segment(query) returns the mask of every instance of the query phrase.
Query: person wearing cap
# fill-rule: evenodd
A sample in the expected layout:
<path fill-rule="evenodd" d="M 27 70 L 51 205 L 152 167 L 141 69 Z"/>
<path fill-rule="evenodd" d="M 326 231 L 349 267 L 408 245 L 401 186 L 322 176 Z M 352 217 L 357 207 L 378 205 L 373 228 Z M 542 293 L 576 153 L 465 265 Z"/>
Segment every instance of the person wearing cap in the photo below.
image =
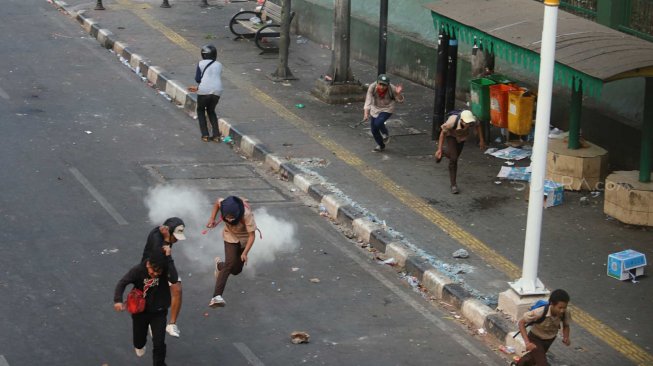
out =
<path fill-rule="evenodd" d="M 238 275 L 242 270 L 248 259 L 248 254 L 254 243 L 255 239 L 256 223 L 252 212 L 247 201 L 242 198 L 234 196 L 230 196 L 226 198 L 218 198 L 214 204 L 209 220 L 206 226 L 210 228 L 217 226 L 216 218 L 219 212 L 221 216 L 220 221 L 224 221 L 225 225 L 223 233 L 225 260 L 224 263 L 220 257 L 215 257 L 215 269 L 214 271 L 216 279 L 213 296 L 208 304 L 210 308 L 223 307 L 227 304 L 222 296 L 226 286 L 227 280 L 230 275 Z"/>
<path fill-rule="evenodd" d="M 216 142 L 220 142 L 221 136 L 218 125 L 217 115 L 215 111 L 221 95 L 223 91 L 223 86 L 221 76 L 223 66 L 217 59 L 217 50 L 215 46 L 211 45 L 204 45 L 201 49 L 201 55 L 202 59 L 197 65 L 196 70 L 195 81 L 200 85 L 188 87 L 188 90 L 197 93 L 197 102 L 196 109 L 202 141 L 207 142 L 211 141 Z M 210 138 L 207 123 L 207 115 L 211 125 L 212 133 Z"/>
<path fill-rule="evenodd" d="M 370 84 L 367 91 L 364 107 L 364 115 L 363 120 L 370 120 L 371 130 L 372 134 L 377 145 L 373 150 L 375 152 L 380 152 L 384 150 L 390 138 L 387 128 L 384 124 L 394 112 L 395 102 L 404 103 L 404 97 L 402 93 L 403 87 L 400 85 L 392 85 L 388 76 L 384 74 L 380 74 L 374 83 Z"/>
<path fill-rule="evenodd" d="M 186 237 L 184 233 L 185 227 L 183 220 L 177 217 L 170 217 L 163 224 L 152 229 L 148 235 L 141 262 L 147 261 L 150 257 L 158 255 L 160 253 L 169 253 L 174 243 L 185 240 Z M 180 331 L 176 323 L 181 308 L 182 300 L 182 291 L 180 278 L 173 281 L 169 281 L 171 296 L 172 294 L 170 320 L 166 327 L 166 331 L 172 336 L 176 337 L 180 337 Z M 170 264 L 174 267 L 174 261 Z M 174 271 L 176 274 L 176 267 Z"/>
<path fill-rule="evenodd" d="M 460 193 L 456 181 L 458 161 L 466 140 L 472 132 L 472 127 L 475 127 L 476 132 L 479 139 L 479 145 L 481 149 L 485 149 L 485 143 L 481 127 L 476 118 L 470 110 L 463 110 L 458 113 L 452 113 L 448 118 L 441 126 L 441 132 L 439 137 L 438 148 L 435 154 L 436 162 L 439 163 L 444 155 L 449 159 L 449 174 L 451 189 L 451 193 L 456 194 Z"/>

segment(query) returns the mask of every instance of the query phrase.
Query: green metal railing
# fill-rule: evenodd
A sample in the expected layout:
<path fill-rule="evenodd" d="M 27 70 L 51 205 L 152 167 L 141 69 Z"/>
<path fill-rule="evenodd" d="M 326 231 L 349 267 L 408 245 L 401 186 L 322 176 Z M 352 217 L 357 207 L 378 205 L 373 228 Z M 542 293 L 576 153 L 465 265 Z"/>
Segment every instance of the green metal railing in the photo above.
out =
<path fill-rule="evenodd" d="M 623 21 L 617 28 L 621 31 L 628 33 L 649 41 L 653 42 L 653 0 L 630 0 L 630 5 L 626 10 Z"/>
<path fill-rule="evenodd" d="M 597 0 L 562 0 L 560 4 L 561 9 L 565 10 L 588 19 L 595 20 L 597 15 Z"/>

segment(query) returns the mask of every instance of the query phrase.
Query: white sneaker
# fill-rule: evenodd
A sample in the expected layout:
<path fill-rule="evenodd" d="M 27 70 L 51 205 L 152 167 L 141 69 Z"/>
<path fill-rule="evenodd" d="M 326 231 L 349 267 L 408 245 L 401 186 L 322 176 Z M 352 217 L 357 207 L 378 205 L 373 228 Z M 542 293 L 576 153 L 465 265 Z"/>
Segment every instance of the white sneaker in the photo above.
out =
<path fill-rule="evenodd" d="M 146 346 L 143 346 L 143 348 L 134 348 L 135 352 L 138 357 L 141 357 L 145 355 L 146 351 Z"/>
<path fill-rule="evenodd" d="M 385 134 L 381 134 L 384 144 L 388 144 L 390 140 L 390 136 Z"/>
<path fill-rule="evenodd" d="M 217 295 L 211 299 L 209 303 L 209 307 L 213 308 L 220 307 L 224 307 L 226 304 L 225 300 L 223 299 L 221 295 Z"/>
<path fill-rule="evenodd" d="M 180 331 L 176 324 L 168 324 L 166 327 L 166 332 L 171 336 L 179 338 L 180 336 Z"/>
<path fill-rule="evenodd" d="M 216 279 L 218 278 L 219 272 L 218 266 L 220 262 L 221 264 L 222 262 L 222 261 L 220 257 L 218 256 L 214 258 L 215 264 L 214 274 Z"/>

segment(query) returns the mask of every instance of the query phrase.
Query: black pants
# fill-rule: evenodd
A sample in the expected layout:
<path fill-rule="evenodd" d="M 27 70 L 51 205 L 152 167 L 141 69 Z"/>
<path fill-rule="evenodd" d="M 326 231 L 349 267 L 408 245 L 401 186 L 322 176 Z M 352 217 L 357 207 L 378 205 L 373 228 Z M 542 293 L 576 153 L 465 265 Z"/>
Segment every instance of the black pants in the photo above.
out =
<path fill-rule="evenodd" d="M 209 135 L 206 117 L 207 114 L 212 128 L 212 138 L 220 137 L 220 134 L 218 126 L 217 115 L 215 111 L 220 98 L 220 96 L 211 94 L 207 95 L 197 95 L 197 106 L 196 110 L 200 129 L 202 137 L 208 137 Z"/>
<path fill-rule="evenodd" d="M 520 359 L 518 366 L 548 366 L 548 362 L 546 358 L 546 354 L 556 337 L 546 340 L 538 337 L 529 332 L 528 337 L 531 342 L 536 345 L 536 349 L 529 352 Z"/>
<path fill-rule="evenodd" d="M 153 366 L 166 366 L 165 361 L 166 352 L 165 335 L 165 330 L 167 323 L 167 311 L 153 312 L 146 312 L 137 314 L 132 314 L 133 326 L 133 343 L 135 348 L 141 349 L 146 345 L 148 330 L 148 326 L 150 326 L 152 330 L 153 356 Z"/>
<path fill-rule="evenodd" d="M 228 278 L 231 275 L 238 275 L 242 271 L 244 263 L 241 259 L 241 256 L 244 250 L 239 243 L 232 243 L 224 242 L 225 252 L 225 261 L 218 267 L 219 273 L 215 284 L 214 295 L 212 296 L 222 295 Z"/>
<path fill-rule="evenodd" d="M 457 168 L 458 161 L 459 157 L 462 152 L 465 142 L 458 142 L 455 137 L 451 136 L 446 136 L 445 141 L 445 149 L 444 154 L 449 160 L 449 172 L 450 182 L 451 186 L 456 186 Z"/>

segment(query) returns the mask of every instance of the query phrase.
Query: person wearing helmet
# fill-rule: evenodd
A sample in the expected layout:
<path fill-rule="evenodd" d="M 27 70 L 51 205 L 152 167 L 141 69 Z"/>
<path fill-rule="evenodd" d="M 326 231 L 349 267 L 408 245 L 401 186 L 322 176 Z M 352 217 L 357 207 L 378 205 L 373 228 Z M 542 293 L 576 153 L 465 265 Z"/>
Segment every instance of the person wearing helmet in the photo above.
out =
<path fill-rule="evenodd" d="M 224 221 L 225 225 L 223 232 L 224 247 L 225 253 L 225 259 L 224 263 L 220 257 L 215 257 L 215 275 L 216 279 L 213 296 L 209 303 L 209 307 L 213 308 L 220 307 L 224 307 L 226 303 L 222 296 L 226 285 L 227 280 L 230 275 L 238 275 L 242 270 L 248 259 L 248 254 L 254 244 L 257 227 L 253 214 L 246 200 L 242 198 L 234 196 L 230 196 L 224 199 L 220 198 L 215 202 L 206 228 L 212 228 L 217 225 L 216 218 L 220 212 L 220 221 Z"/>
<path fill-rule="evenodd" d="M 196 87 L 189 87 L 189 91 L 197 93 L 197 105 L 196 109 L 202 141 L 207 142 L 211 141 L 220 142 L 221 135 L 218 126 L 218 120 L 215 110 L 220 99 L 223 89 L 221 77 L 223 66 L 217 59 L 217 49 L 212 45 L 206 45 L 201 48 L 202 60 L 197 64 L 195 80 L 199 85 Z M 210 123 L 212 132 L 210 137 L 207 124 L 207 115 Z"/>
<path fill-rule="evenodd" d="M 371 131 L 377 145 L 372 151 L 379 152 L 383 151 L 390 138 L 385 123 L 394 111 L 395 102 L 403 103 L 404 97 L 402 93 L 403 88 L 400 84 L 396 86 L 390 83 L 389 76 L 382 74 L 378 76 L 377 81 L 371 84 L 368 89 L 364 106 L 364 115 L 363 120 L 370 120 Z"/>
<path fill-rule="evenodd" d="M 472 127 L 475 127 L 476 132 L 479 139 L 479 145 L 481 149 L 485 149 L 485 143 L 481 127 L 473 113 L 468 110 L 450 112 L 448 119 L 441 125 L 441 132 L 439 137 L 438 148 L 435 154 L 436 163 L 439 163 L 444 155 L 449 159 L 449 174 L 452 194 L 459 194 L 456 180 L 458 159 L 462 151 L 466 140 L 472 132 Z M 442 150 L 446 145 L 446 150 Z"/>
<path fill-rule="evenodd" d="M 161 225 L 153 228 L 148 235 L 146 245 L 143 251 L 141 262 L 142 264 L 152 257 L 163 253 L 170 257 L 170 261 L 169 266 L 173 267 L 175 273 L 174 263 L 170 255 L 173 244 L 186 239 L 184 232 L 185 226 L 183 220 L 177 217 L 170 217 Z M 182 301 L 182 295 L 181 280 L 177 278 L 173 279 L 169 279 L 169 285 L 172 298 L 170 307 L 171 309 L 170 320 L 165 329 L 171 336 L 180 337 L 180 331 L 176 324 L 178 316 L 180 312 Z"/>

